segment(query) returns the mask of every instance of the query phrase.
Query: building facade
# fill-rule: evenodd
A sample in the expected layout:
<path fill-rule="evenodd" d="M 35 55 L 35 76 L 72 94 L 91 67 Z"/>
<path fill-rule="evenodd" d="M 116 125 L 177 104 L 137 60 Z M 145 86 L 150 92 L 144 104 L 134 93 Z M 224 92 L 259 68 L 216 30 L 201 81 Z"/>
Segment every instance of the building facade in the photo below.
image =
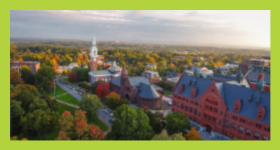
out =
<path fill-rule="evenodd" d="M 59 74 L 63 74 L 61 73 L 65 70 L 66 72 L 68 68 L 67 66 L 58 66 L 57 69 L 57 73 Z"/>
<path fill-rule="evenodd" d="M 90 66 L 89 79 L 89 83 L 91 83 L 91 84 L 101 80 L 107 82 L 111 82 L 111 81 L 119 76 L 120 76 L 121 71 L 122 69 L 118 66 L 117 66 L 115 61 L 114 61 L 112 66 L 105 70 L 97 70 L 97 66 L 100 65 L 101 62 L 103 66 L 104 64 L 102 60 L 105 58 L 103 56 L 97 55 L 98 50 L 97 49 L 96 45 L 95 38 L 93 38 L 92 45 L 90 51 L 90 57 L 91 61 Z"/>
<path fill-rule="evenodd" d="M 149 70 L 145 70 L 142 75 L 143 76 L 147 78 L 149 78 L 147 79 L 151 82 L 149 83 L 156 84 L 160 81 L 161 81 L 161 77 L 160 77 L 158 72 L 153 71 Z"/>
<path fill-rule="evenodd" d="M 29 67 L 33 74 L 35 74 L 40 67 L 40 62 L 36 61 L 10 61 L 10 68 L 12 69 L 16 69 L 19 73 L 20 75 L 20 68 L 23 66 L 21 65 L 25 65 Z"/>
<path fill-rule="evenodd" d="M 195 73 L 194 76 L 183 74 L 174 89 L 173 94 L 172 111 L 177 111 L 183 113 L 191 120 L 206 128 L 207 132 L 214 132 L 225 135 L 231 138 L 236 138 L 246 140 L 270 140 L 270 93 L 263 91 L 264 86 L 261 81 L 258 84 L 256 89 L 249 88 L 242 86 L 222 82 L 218 82 L 200 77 L 199 73 Z"/>
<path fill-rule="evenodd" d="M 150 108 L 157 108 L 160 106 L 160 102 L 162 97 L 161 93 L 163 89 L 155 85 L 151 85 L 150 81 L 145 77 L 128 77 L 128 74 L 126 69 L 125 66 L 122 70 L 121 75 L 114 79 L 112 81 L 109 88 L 119 94 L 123 98 L 127 98 L 131 104 L 136 104 L 140 106 L 147 106 Z"/>

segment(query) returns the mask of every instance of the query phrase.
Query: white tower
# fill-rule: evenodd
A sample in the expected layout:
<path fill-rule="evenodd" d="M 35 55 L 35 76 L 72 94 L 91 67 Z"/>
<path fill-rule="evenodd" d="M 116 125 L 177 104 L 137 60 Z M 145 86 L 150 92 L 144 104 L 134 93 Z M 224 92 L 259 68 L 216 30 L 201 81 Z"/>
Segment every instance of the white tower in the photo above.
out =
<path fill-rule="evenodd" d="M 90 55 L 91 67 L 91 71 L 93 71 L 97 70 L 97 55 L 98 57 L 97 52 L 97 48 L 95 38 L 94 36 L 92 40 L 92 45 L 90 49 Z"/>

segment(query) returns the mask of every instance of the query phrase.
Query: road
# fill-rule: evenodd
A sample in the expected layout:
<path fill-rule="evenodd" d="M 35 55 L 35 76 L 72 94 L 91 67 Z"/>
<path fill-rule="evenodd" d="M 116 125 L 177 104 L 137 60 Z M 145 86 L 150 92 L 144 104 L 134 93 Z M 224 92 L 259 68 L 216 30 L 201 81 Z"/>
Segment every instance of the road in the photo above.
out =
<path fill-rule="evenodd" d="M 68 85 L 61 83 L 57 80 L 56 81 L 56 85 L 58 85 L 64 90 L 75 98 L 79 101 L 81 101 L 81 95 L 80 95 L 78 91 L 77 93 L 77 91 L 73 89 L 73 90 L 68 87 Z"/>

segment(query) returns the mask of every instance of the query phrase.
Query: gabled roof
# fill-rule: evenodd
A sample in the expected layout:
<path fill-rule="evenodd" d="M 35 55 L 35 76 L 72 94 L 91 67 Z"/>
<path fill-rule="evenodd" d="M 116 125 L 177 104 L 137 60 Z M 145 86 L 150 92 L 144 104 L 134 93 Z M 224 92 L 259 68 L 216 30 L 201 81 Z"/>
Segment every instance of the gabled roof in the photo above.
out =
<path fill-rule="evenodd" d="M 215 81 L 216 86 L 224 101 L 228 108 L 228 111 L 235 113 L 234 110 L 234 102 L 238 99 L 243 100 L 243 103 L 240 112 L 238 113 L 237 114 L 256 120 L 257 112 L 257 111 L 262 105 L 266 107 L 266 111 L 265 116 L 263 121 L 259 120 L 258 121 L 265 123 L 270 125 L 270 94 L 271 93 L 258 90 L 257 90 L 243 86 L 231 84 L 229 84 L 225 82 L 219 82 Z M 183 75 L 176 86 L 173 92 L 179 94 L 178 89 L 180 84 L 184 85 L 184 89 L 180 95 L 186 96 L 187 97 L 191 97 L 191 92 L 193 85 L 196 89 L 196 93 L 197 91 L 196 97 L 193 99 L 197 100 L 208 88 L 214 81 L 212 80 L 201 78 L 195 78 L 194 76 L 190 76 L 186 74 L 183 74 Z M 248 99 L 252 98 L 250 97 L 253 97 L 252 101 L 248 104 Z M 260 101 L 258 105 L 256 105 L 256 101 Z M 188 85 L 190 82 L 191 81 L 191 85 Z"/>
<path fill-rule="evenodd" d="M 257 82 L 257 80 L 260 73 L 259 73 L 259 72 L 250 71 L 247 76 L 248 76 L 249 80 L 252 82 L 258 83 Z M 262 74 L 266 75 L 264 76 L 264 80 L 266 85 L 270 85 L 270 74 L 265 73 L 261 73 Z"/>
<path fill-rule="evenodd" d="M 129 83 L 130 81 L 131 86 L 139 86 L 141 82 L 143 83 L 150 84 L 150 81 L 145 77 L 132 77 L 134 78 L 129 78 Z"/>
<path fill-rule="evenodd" d="M 147 98 L 156 98 L 160 97 L 160 96 L 156 90 L 154 89 L 152 85 L 143 83 L 141 82 L 139 85 L 137 92 L 137 93 L 140 97 Z"/>
<path fill-rule="evenodd" d="M 119 72 L 111 73 L 110 71 L 106 70 L 99 70 L 95 71 L 91 71 L 90 70 L 89 75 L 94 76 L 110 75 L 115 75 L 119 74 Z"/>
<path fill-rule="evenodd" d="M 120 87 L 121 85 L 121 76 L 118 76 L 118 77 L 112 80 L 111 83 L 112 83 Z"/>

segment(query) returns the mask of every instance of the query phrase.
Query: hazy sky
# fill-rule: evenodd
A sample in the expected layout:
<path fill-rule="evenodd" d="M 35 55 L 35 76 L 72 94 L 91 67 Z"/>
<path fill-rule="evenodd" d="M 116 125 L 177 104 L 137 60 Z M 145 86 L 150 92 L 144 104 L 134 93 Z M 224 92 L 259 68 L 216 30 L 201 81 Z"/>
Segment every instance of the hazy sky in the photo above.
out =
<path fill-rule="evenodd" d="M 89 41 L 94 35 L 98 41 L 115 41 L 149 43 L 171 44 L 194 45 L 207 45 L 212 46 L 216 45 L 243 46 L 253 46 L 270 47 L 270 10 L 264 10 L 204 10 L 142 10 L 131 11 L 129 10 L 84 10 L 78 11 L 68 10 L 28 11 L 10 10 L 10 30 L 11 38 L 69 39 L 84 40 Z"/>

